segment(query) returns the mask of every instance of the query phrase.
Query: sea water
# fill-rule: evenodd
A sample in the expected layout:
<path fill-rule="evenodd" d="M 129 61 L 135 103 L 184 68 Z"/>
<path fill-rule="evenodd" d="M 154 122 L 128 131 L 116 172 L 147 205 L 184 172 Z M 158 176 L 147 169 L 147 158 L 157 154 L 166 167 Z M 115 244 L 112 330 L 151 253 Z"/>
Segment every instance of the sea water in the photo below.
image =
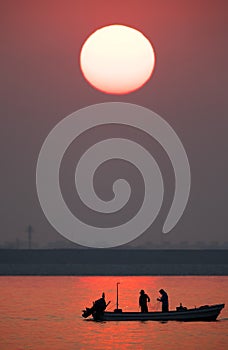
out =
<path fill-rule="evenodd" d="M 139 350 L 150 349 L 203 349 L 228 349 L 228 276 L 223 277 L 213 276 L 156 277 L 151 276 L 129 277 L 118 276 L 100 277 L 75 277 L 38 277 L 21 276 L 17 277 L 0 277 L 0 350 L 40 349 L 45 350 L 86 349 L 135 349 Z M 81 317 L 82 311 L 86 306 L 90 307 L 93 301 L 101 297 L 103 291 L 106 295 L 106 301 L 112 300 L 107 310 L 113 310 L 116 306 L 116 285 L 119 281 L 119 307 L 124 311 L 139 311 L 138 303 L 139 293 L 142 288 L 150 296 L 149 311 L 156 311 L 161 309 L 160 303 L 156 300 L 159 295 L 159 289 L 164 288 L 169 295 L 170 309 L 174 309 L 181 303 L 188 308 L 208 304 L 226 303 L 227 304 L 215 322 L 157 322 L 153 321 L 105 322 L 96 322 Z"/>

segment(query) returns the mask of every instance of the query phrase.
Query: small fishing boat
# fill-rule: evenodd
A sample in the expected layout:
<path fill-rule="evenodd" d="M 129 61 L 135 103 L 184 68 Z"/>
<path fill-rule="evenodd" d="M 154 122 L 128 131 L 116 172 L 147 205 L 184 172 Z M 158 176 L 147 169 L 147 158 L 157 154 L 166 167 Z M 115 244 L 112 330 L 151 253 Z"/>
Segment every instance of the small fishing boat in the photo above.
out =
<path fill-rule="evenodd" d="M 83 310 L 82 317 L 86 318 L 92 316 L 95 321 L 158 321 L 164 322 L 167 321 L 215 321 L 223 308 L 224 308 L 225 304 L 205 305 L 189 309 L 181 305 L 172 311 L 164 312 L 159 311 L 142 313 L 144 312 L 125 312 L 118 308 L 118 282 L 117 287 L 117 297 L 116 308 L 114 311 L 110 311 L 98 312 L 96 309 L 95 303 L 91 308 L 87 308 Z"/>
<path fill-rule="evenodd" d="M 149 321 L 147 320 L 154 321 L 215 321 L 223 308 L 224 308 L 224 304 L 219 304 L 215 305 L 206 305 L 191 309 L 187 309 L 182 311 L 156 312 L 140 313 L 142 312 L 123 312 L 119 311 L 110 312 L 106 312 L 99 314 L 93 313 L 92 315 L 94 320 L 105 321 Z"/>

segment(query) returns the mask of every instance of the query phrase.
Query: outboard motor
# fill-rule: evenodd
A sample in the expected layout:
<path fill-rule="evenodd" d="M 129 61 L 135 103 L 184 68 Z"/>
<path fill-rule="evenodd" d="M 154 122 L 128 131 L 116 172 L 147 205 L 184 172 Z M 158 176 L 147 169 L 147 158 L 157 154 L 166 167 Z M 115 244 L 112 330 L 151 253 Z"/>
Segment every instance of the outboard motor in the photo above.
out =
<path fill-rule="evenodd" d="M 91 308 L 87 308 L 87 306 L 85 310 L 83 310 L 82 317 L 86 318 L 93 314 L 95 310 L 94 307 L 94 306 Z"/>

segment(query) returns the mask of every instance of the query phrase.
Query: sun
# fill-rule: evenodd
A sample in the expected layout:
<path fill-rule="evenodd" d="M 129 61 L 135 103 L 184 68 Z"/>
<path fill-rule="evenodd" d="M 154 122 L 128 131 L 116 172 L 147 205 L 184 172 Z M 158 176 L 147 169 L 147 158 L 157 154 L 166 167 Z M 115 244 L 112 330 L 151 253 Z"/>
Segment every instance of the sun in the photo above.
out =
<path fill-rule="evenodd" d="M 126 94 L 135 91 L 144 85 L 151 78 L 155 63 L 155 54 L 152 45 L 148 39 L 139 31 L 130 27 L 116 24 L 100 28 L 90 35 L 83 45 L 80 54 L 80 67 L 85 78 L 92 86 L 101 91 L 108 94 Z"/>

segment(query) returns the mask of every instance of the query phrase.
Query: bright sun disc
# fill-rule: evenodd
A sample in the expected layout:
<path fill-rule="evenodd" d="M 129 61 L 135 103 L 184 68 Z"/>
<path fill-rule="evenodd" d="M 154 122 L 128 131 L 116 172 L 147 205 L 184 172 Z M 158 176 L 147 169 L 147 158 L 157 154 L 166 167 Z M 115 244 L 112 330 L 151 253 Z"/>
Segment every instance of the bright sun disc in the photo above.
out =
<path fill-rule="evenodd" d="M 126 94 L 138 89 L 148 81 L 152 74 L 155 62 L 155 56 L 153 48 L 150 42 L 142 33 L 135 29 L 121 25 L 111 25 L 102 28 L 91 34 L 82 47 L 80 57 L 80 64 L 83 75 L 90 84 L 97 89 L 110 94 Z"/>

